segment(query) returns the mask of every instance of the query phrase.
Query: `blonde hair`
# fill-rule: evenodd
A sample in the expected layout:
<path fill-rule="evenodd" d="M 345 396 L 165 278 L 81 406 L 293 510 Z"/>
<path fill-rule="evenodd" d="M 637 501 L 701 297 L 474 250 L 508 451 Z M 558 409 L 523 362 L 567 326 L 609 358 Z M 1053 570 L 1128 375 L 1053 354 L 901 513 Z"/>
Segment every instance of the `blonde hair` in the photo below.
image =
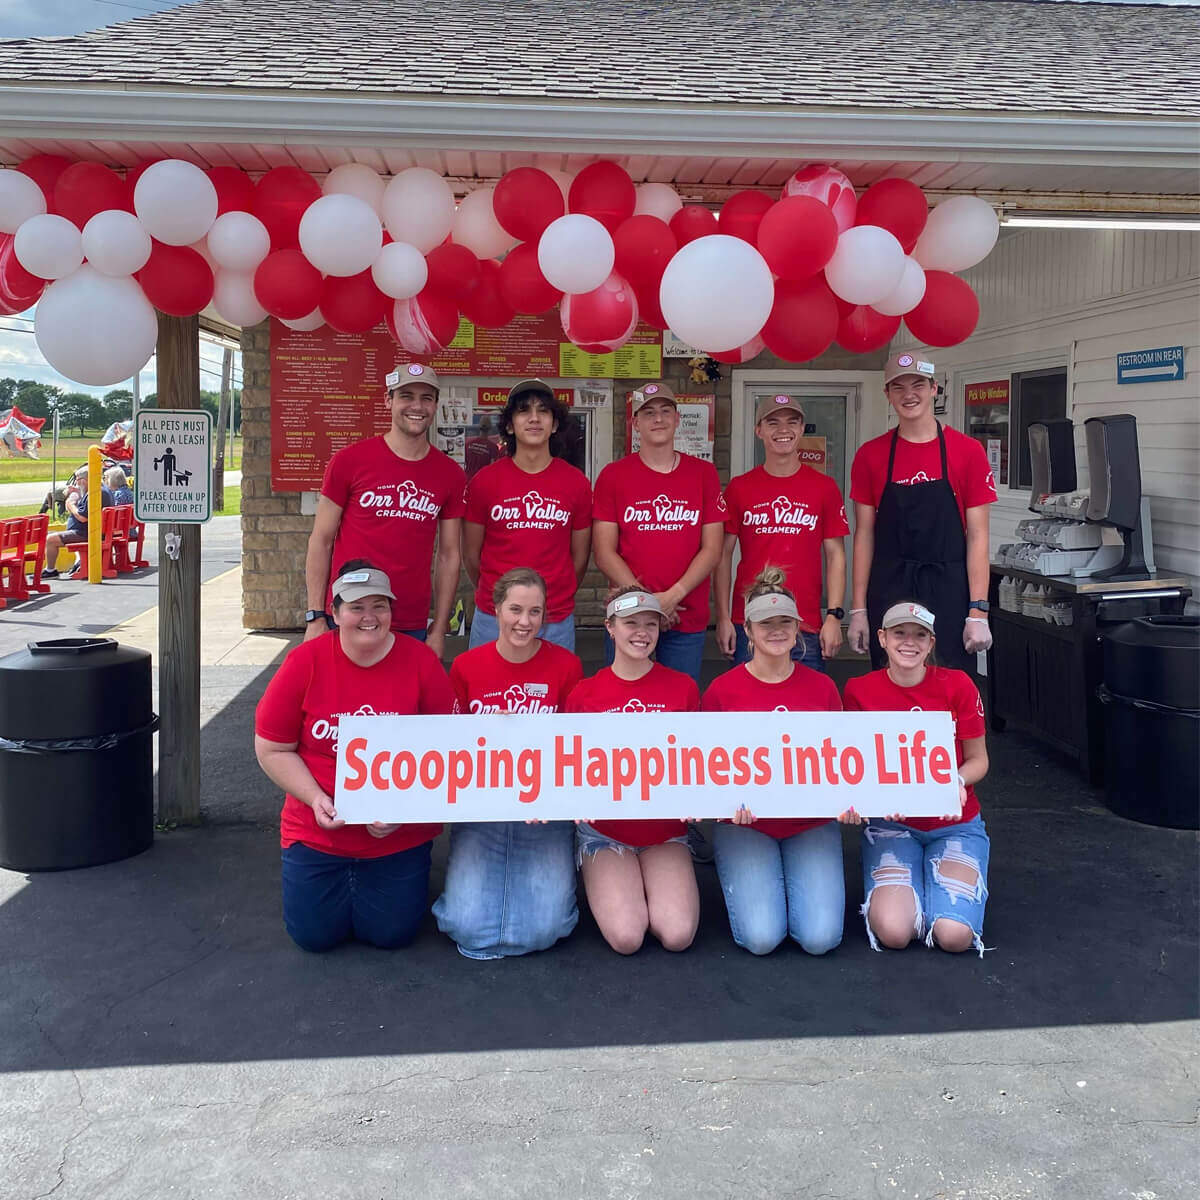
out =
<path fill-rule="evenodd" d="M 763 595 L 781 594 L 786 596 L 794 601 L 795 597 L 791 590 L 786 587 L 786 575 L 782 568 L 768 564 L 759 573 L 752 582 L 751 586 L 745 591 L 743 598 L 747 602 Z"/>

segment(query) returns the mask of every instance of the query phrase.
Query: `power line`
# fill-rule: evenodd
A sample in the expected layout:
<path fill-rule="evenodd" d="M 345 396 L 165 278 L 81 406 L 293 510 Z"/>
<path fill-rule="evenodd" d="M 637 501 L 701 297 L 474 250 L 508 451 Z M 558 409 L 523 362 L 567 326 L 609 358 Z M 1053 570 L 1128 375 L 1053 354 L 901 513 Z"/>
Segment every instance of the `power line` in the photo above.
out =
<path fill-rule="evenodd" d="M 128 3 L 123 0 L 91 0 L 92 3 L 106 4 L 112 6 L 130 9 L 153 14 L 163 10 L 148 8 L 140 5 Z"/>

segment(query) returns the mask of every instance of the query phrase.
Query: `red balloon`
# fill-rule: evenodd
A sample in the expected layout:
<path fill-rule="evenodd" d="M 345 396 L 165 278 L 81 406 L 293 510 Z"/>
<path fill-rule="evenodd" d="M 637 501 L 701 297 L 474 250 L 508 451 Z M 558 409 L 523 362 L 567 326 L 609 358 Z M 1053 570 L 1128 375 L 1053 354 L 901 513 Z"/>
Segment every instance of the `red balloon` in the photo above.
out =
<path fill-rule="evenodd" d="M 744 190 L 729 197 L 721 207 L 718 218 L 718 231 L 722 234 L 738 237 L 754 245 L 756 241 L 759 225 L 764 215 L 773 205 L 771 198 L 764 193 L 753 190 Z"/>
<path fill-rule="evenodd" d="M 662 313 L 659 295 L 659 284 L 648 287 L 640 287 L 634 284 L 634 288 L 638 303 L 640 321 L 645 324 L 657 330 L 664 331 L 668 330 L 668 323 Z"/>
<path fill-rule="evenodd" d="M 591 164 L 580 171 L 571 184 L 568 195 L 568 210 L 573 213 L 583 213 L 601 222 L 613 234 L 619 225 L 633 214 L 636 203 L 636 189 L 628 173 L 614 162 L 602 161 Z"/>
<path fill-rule="evenodd" d="M 18 164 L 17 169 L 34 180 L 41 189 L 46 199 L 48 213 L 55 213 L 54 202 L 54 192 L 58 178 L 71 164 L 70 160 L 60 155 L 48 154 L 37 154 Z"/>
<path fill-rule="evenodd" d="M 601 286 L 587 293 L 565 296 L 560 306 L 562 328 L 569 340 L 586 352 L 597 354 L 610 353 L 626 342 L 636 327 L 638 320 L 638 304 L 633 287 L 615 271 Z"/>
<path fill-rule="evenodd" d="M 459 325 L 459 312 L 453 301 L 441 293 L 426 289 L 413 298 L 397 301 L 389 307 L 385 317 L 386 326 L 392 337 L 410 353 L 422 357 L 430 357 L 439 353 L 455 338 Z M 397 316 L 402 318 L 403 328 L 397 326 Z"/>
<path fill-rule="evenodd" d="M 979 317 L 979 300 L 968 283 L 952 273 L 938 270 L 925 271 L 926 279 L 926 291 L 920 303 L 903 317 L 905 324 L 914 337 L 927 346 L 944 347 L 956 345 L 969 337 L 976 327 Z"/>
<path fill-rule="evenodd" d="M 36 298 L 40 295 L 47 281 L 31 273 L 23 267 L 17 259 L 13 244 L 15 235 L 4 235 L 5 240 L 0 245 L 0 287 L 6 296 L 13 300 L 30 296 Z"/>
<path fill-rule="evenodd" d="M 132 194 L 123 178 L 105 165 L 94 162 L 77 162 L 64 170 L 56 182 L 54 192 L 54 211 L 72 222 L 81 229 L 91 217 L 102 211 L 113 209 L 132 210 Z"/>
<path fill-rule="evenodd" d="M 671 232 L 675 235 L 680 247 L 700 237 L 718 233 L 718 224 L 716 216 L 708 209 L 700 205 L 685 205 L 673 215 L 669 224 Z"/>
<path fill-rule="evenodd" d="M 456 305 L 461 304 L 478 279 L 480 271 L 480 262 L 474 253 L 467 247 L 448 242 L 437 247 L 426 256 L 428 271 L 427 289 L 439 292 L 454 301 Z"/>
<path fill-rule="evenodd" d="M 175 316 L 189 316 L 197 314 L 211 302 L 214 291 L 214 278 L 212 269 L 202 255 L 189 247 L 169 245 L 154 240 L 150 257 L 135 277 L 152 305 L 163 313 Z"/>
<path fill-rule="evenodd" d="M 838 308 L 839 318 L 844 318 L 854 311 L 858 306 L 837 296 L 835 292 L 835 302 Z"/>
<path fill-rule="evenodd" d="M 852 306 L 848 313 L 842 313 L 839 321 L 835 340 L 842 348 L 854 353 L 864 353 L 880 348 L 890 342 L 897 331 L 900 323 L 900 316 L 888 316 L 880 313 L 868 306 Z"/>
<path fill-rule="evenodd" d="M 315 180 L 300 168 L 289 166 L 272 168 L 259 180 L 255 188 L 252 211 L 263 223 L 269 232 L 273 250 L 298 247 L 298 230 L 301 219 L 307 207 L 321 196 L 321 189 Z"/>
<path fill-rule="evenodd" d="M 544 312 L 556 305 L 563 295 L 546 280 L 538 263 L 536 242 L 527 242 L 517 246 L 508 254 L 500 265 L 499 274 L 499 286 L 501 294 L 509 305 L 518 313 L 535 314 Z"/>
<path fill-rule="evenodd" d="M 678 248 L 678 241 L 667 224 L 655 216 L 643 214 L 630 217 L 619 226 L 613 236 L 615 251 L 615 270 L 637 287 L 657 289 L 667 265 Z"/>
<path fill-rule="evenodd" d="M 928 204 L 922 190 L 909 180 L 889 178 L 880 181 L 868 188 L 858 200 L 855 224 L 879 226 L 893 233 L 900 242 L 906 254 L 911 253 L 928 219 Z"/>
<path fill-rule="evenodd" d="M 838 328 L 838 313 L 832 292 L 821 276 L 803 281 L 782 280 L 776 283 L 774 305 L 761 334 L 766 347 L 779 358 L 791 362 L 807 361 L 820 355 L 831 345 Z"/>
<path fill-rule="evenodd" d="M 261 305 L 273 316 L 282 320 L 297 320 L 310 314 L 322 300 L 322 275 L 297 248 L 273 251 L 256 267 L 253 284 L 255 295 Z"/>
<path fill-rule="evenodd" d="M 15 293 L 9 290 L 4 278 L 4 266 L 6 258 L 19 267 L 11 248 L 14 235 L 0 232 L 0 315 L 17 315 L 26 311 L 40 298 L 45 282 L 24 272 L 33 283 L 32 289 L 27 293 Z"/>
<path fill-rule="evenodd" d="M 462 313 L 475 324 L 484 328 L 502 328 L 512 320 L 515 314 L 515 307 L 505 298 L 500 285 L 501 268 L 499 264 L 491 260 L 480 261 L 476 278 L 462 299 Z"/>
<path fill-rule="evenodd" d="M 374 285 L 370 268 L 356 275 L 347 277 L 328 276 L 324 279 L 321 290 L 319 307 L 327 324 L 336 331 L 346 333 L 364 333 L 374 328 L 382 321 L 393 302 Z"/>
<path fill-rule="evenodd" d="M 496 185 L 493 196 L 493 210 L 499 224 L 511 235 L 523 241 L 536 241 L 552 221 L 564 215 L 565 207 L 561 190 L 553 178 L 542 170 L 531 167 L 519 167 L 507 172 Z"/>
<path fill-rule="evenodd" d="M 757 246 L 772 272 L 782 279 L 806 279 L 817 273 L 829 262 L 837 246 L 838 236 L 837 224 L 831 209 L 819 200 L 807 195 L 798 195 L 778 200 L 764 215 L 758 229 Z"/>
<path fill-rule="evenodd" d="M 230 166 L 215 166 L 205 171 L 217 192 L 218 202 L 218 216 L 230 211 L 253 211 L 255 199 L 255 184 L 247 173 L 238 168 Z"/>

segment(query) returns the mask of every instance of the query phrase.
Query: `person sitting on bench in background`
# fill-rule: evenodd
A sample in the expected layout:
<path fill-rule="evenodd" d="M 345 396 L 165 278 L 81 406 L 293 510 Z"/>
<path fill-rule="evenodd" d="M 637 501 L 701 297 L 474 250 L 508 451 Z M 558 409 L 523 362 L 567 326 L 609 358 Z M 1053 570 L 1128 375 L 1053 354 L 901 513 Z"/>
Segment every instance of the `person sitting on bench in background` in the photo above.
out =
<path fill-rule="evenodd" d="M 113 466 L 104 474 L 104 483 L 112 493 L 114 505 L 125 505 L 134 503 L 134 494 L 128 483 L 128 478 L 123 468 L 119 466 Z"/>
<path fill-rule="evenodd" d="M 48 534 L 46 541 L 46 556 L 41 578 L 55 578 L 61 575 L 54 565 L 62 548 L 87 541 L 88 532 L 88 468 L 84 466 L 76 470 L 73 482 L 77 490 L 69 490 L 67 500 L 68 518 L 65 532 Z M 101 484 L 101 509 L 114 506 L 113 491 Z M 78 561 L 65 577 L 72 578 L 78 569 Z"/>

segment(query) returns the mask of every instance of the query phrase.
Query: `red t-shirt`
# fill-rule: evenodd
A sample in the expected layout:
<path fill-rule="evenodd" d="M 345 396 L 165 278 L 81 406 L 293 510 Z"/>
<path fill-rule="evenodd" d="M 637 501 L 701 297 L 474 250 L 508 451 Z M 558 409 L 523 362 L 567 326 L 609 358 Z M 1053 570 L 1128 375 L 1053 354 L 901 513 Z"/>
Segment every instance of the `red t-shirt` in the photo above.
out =
<path fill-rule="evenodd" d="M 396 596 L 392 606 L 392 630 L 414 630 L 426 628 L 432 591 L 431 566 L 438 520 L 463 517 L 465 477 L 462 467 L 433 446 L 420 461 L 401 460 L 388 446 L 382 435 L 347 446 L 334 454 L 327 466 L 320 493 L 343 509 L 332 553 L 330 584 L 335 580 L 333 574 L 343 563 L 360 557 L 370 560 L 387 573 Z M 331 607 L 331 590 L 327 589 L 326 608 Z"/>
<path fill-rule="evenodd" d="M 475 595 L 476 606 L 485 613 L 495 614 L 492 592 L 498 577 L 517 567 L 531 567 L 541 573 L 547 584 L 546 622 L 561 621 L 572 614 L 577 583 L 571 553 L 571 535 L 576 531 L 591 527 L 591 489 L 585 474 L 557 457 L 539 473 L 527 473 L 510 458 L 504 457 L 477 472 L 467 485 L 466 520 L 484 526 L 479 580 Z"/>
<path fill-rule="evenodd" d="M 554 713 L 562 710 L 567 697 L 582 677 L 582 666 L 578 656 L 555 644 L 539 640 L 537 652 L 526 663 L 512 663 L 503 658 L 494 642 L 482 645 L 459 655 L 451 665 L 449 679 L 455 696 L 454 711 L 464 713 Z"/>
<path fill-rule="evenodd" d="M 255 732 L 272 743 L 293 744 L 321 790 L 334 797 L 339 719 L 342 715 L 447 714 L 453 710 L 454 696 L 440 662 L 430 650 L 412 638 L 396 634 L 394 647 L 382 661 L 366 669 L 347 659 L 335 630 L 299 645 L 289 653 L 269 683 L 255 713 Z M 298 842 L 325 853 L 346 857 L 373 858 L 395 853 L 431 840 L 441 832 L 441 824 L 404 824 L 383 839 L 372 836 L 365 825 L 348 825 L 329 831 L 318 826 L 310 806 L 287 794 L 281 814 L 281 844 L 285 847 Z"/>
<path fill-rule="evenodd" d="M 963 760 L 963 740 L 986 736 L 983 704 L 977 688 L 968 675 L 961 670 L 931 666 L 920 683 L 904 688 L 893 681 L 885 668 L 848 680 L 845 687 L 845 707 L 847 711 L 949 711 L 954 719 L 956 764 L 961 767 Z M 961 815 L 947 822 L 937 818 L 911 818 L 905 823 L 916 829 L 927 831 L 971 820 L 981 811 L 972 785 L 966 788 L 966 802 Z"/>
<path fill-rule="evenodd" d="M 836 686 L 828 676 L 797 663 L 792 673 L 784 682 L 766 683 L 753 676 L 746 665 L 737 666 L 716 677 L 705 692 L 701 704 L 702 711 L 746 712 L 751 711 L 794 711 L 798 712 L 841 711 L 842 705 Z M 828 823 L 828 819 L 812 818 L 764 818 L 753 821 L 752 827 L 777 839 L 785 839 L 797 833 Z"/>
<path fill-rule="evenodd" d="M 948 474 L 964 526 L 966 509 L 996 502 L 997 498 L 993 474 L 988 464 L 986 453 L 981 443 L 947 426 L 945 433 Z M 851 463 L 851 501 L 878 507 L 887 478 L 888 459 L 893 434 L 889 432 L 862 444 Z M 897 446 L 892 481 L 904 485 L 935 480 L 942 477 L 939 445 L 937 437 L 928 442 L 914 443 L 899 437 Z"/>
<path fill-rule="evenodd" d="M 593 519 L 618 525 L 618 552 L 643 588 L 655 592 L 664 591 L 680 579 L 700 549 L 703 526 L 716 523 L 724 524 L 726 513 L 717 472 L 712 464 L 681 452 L 677 466 L 665 474 L 648 467 L 635 452 L 605 466 L 596 480 Z M 698 632 L 708 628 L 710 580 L 705 578 L 679 605 L 679 624 L 672 628 L 680 632 Z"/>
<path fill-rule="evenodd" d="M 849 533 L 842 497 L 834 479 L 804 464 L 789 477 L 771 476 L 761 465 L 731 480 L 724 495 L 728 511 L 724 531 L 737 536 L 740 552 L 730 616 L 736 625 L 744 620 L 744 595 L 760 571 L 769 564 L 784 569 L 788 587 L 794 592 L 802 627 L 813 633 L 820 629 L 824 539 L 841 538 Z"/>
<path fill-rule="evenodd" d="M 655 663 L 649 672 L 639 680 L 629 681 L 619 678 L 610 667 L 604 668 L 578 685 L 570 695 L 565 711 L 575 713 L 695 712 L 699 709 L 699 688 L 690 676 Z M 661 844 L 686 833 L 686 822 L 682 820 L 653 818 L 636 820 L 599 820 L 592 822 L 593 828 L 607 836 L 633 848 Z"/>

